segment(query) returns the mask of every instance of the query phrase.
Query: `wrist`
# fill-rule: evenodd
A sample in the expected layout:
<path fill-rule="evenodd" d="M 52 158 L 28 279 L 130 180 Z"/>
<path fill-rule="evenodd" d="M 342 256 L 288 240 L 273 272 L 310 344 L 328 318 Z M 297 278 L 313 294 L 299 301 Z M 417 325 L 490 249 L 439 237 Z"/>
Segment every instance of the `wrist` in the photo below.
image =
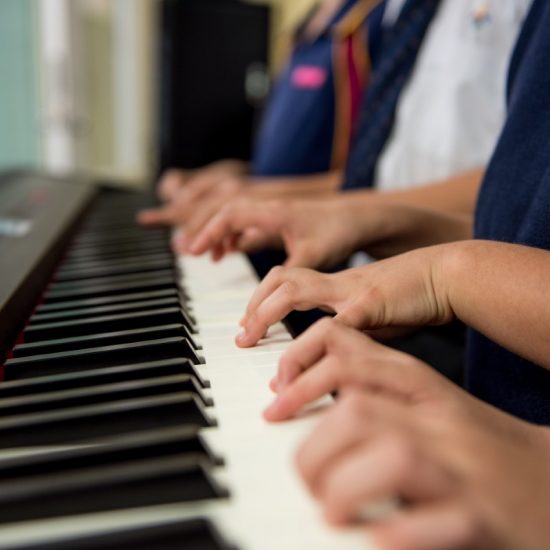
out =
<path fill-rule="evenodd" d="M 346 228 L 347 240 L 347 244 L 352 248 L 354 252 L 361 250 L 369 243 L 376 234 L 376 217 L 370 210 L 370 193 L 362 192 L 357 193 L 351 192 L 347 192 L 339 195 L 330 205 L 334 216 L 342 226 Z"/>
<path fill-rule="evenodd" d="M 432 276 L 436 290 L 455 317 L 463 320 L 464 305 L 468 295 L 464 287 L 465 283 L 475 278 L 476 266 L 476 257 L 479 246 L 478 242 L 470 240 L 436 246 L 439 252 L 433 265 Z"/>
<path fill-rule="evenodd" d="M 389 203 L 379 200 L 379 193 L 371 192 L 348 193 L 346 197 L 347 201 L 348 215 L 351 219 L 356 232 L 358 249 L 369 249 L 376 257 L 379 247 L 381 252 L 380 257 L 385 257 L 384 250 L 386 243 L 392 243 L 398 241 L 410 231 L 410 227 L 414 223 L 408 210 L 400 205 Z"/>

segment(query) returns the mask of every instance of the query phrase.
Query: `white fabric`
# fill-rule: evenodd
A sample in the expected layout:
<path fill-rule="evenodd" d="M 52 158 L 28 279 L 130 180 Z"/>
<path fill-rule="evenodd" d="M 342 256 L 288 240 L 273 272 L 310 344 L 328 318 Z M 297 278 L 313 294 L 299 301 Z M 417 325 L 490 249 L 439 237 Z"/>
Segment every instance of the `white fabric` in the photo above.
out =
<path fill-rule="evenodd" d="M 402 96 L 397 109 L 395 127 L 377 166 L 376 183 L 379 190 L 400 189 L 444 179 L 460 172 L 484 166 L 490 157 L 505 117 L 505 84 L 510 56 L 520 28 L 530 6 L 532 0 L 443 0 L 435 19 L 429 29 L 419 55 L 414 73 Z"/>

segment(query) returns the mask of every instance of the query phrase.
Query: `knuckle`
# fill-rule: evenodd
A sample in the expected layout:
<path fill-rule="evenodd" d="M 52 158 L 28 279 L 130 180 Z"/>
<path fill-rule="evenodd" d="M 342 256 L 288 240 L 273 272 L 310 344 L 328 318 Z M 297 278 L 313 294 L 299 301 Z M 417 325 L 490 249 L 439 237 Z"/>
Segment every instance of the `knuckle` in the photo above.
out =
<path fill-rule="evenodd" d="M 370 285 L 363 289 L 360 295 L 363 300 L 368 303 L 373 303 L 375 304 L 383 301 L 384 297 L 382 290 L 376 285 Z"/>
<path fill-rule="evenodd" d="M 296 282 L 292 280 L 287 280 L 282 283 L 280 287 L 280 291 L 287 301 L 292 302 L 296 299 L 299 289 L 299 288 Z"/>
<path fill-rule="evenodd" d="M 277 280 L 281 279 L 284 275 L 285 271 L 284 267 L 280 265 L 273 267 L 270 271 L 269 270 L 268 277 L 272 279 Z"/>
<path fill-rule="evenodd" d="M 376 285 L 371 285 L 361 292 L 359 301 L 366 313 L 368 311 L 369 327 L 374 329 L 383 327 L 387 325 L 386 304 L 385 296 L 382 290 Z"/>
<path fill-rule="evenodd" d="M 326 317 L 319 322 L 321 326 L 321 331 L 326 342 L 328 346 L 332 346 L 337 345 L 341 342 L 341 338 L 345 329 L 343 325 L 338 321 L 331 317 Z"/>
<path fill-rule="evenodd" d="M 287 351 L 280 359 L 277 369 L 278 375 L 282 375 L 283 377 L 292 370 L 294 363 L 292 356 L 289 356 Z"/>
<path fill-rule="evenodd" d="M 317 330 L 321 333 L 326 335 L 330 335 L 332 331 L 337 329 L 337 322 L 333 318 L 329 317 L 325 317 L 316 322 Z"/>
<path fill-rule="evenodd" d="M 257 310 L 250 314 L 248 321 L 248 326 L 256 326 L 263 323 L 261 316 L 261 312 Z"/>
<path fill-rule="evenodd" d="M 315 267 L 317 263 L 318 254 L 308 241 L 304 239 L 296 241 L 295 251 L 294 255 L 296 256 L 302 266 L 306 267 Z"/>

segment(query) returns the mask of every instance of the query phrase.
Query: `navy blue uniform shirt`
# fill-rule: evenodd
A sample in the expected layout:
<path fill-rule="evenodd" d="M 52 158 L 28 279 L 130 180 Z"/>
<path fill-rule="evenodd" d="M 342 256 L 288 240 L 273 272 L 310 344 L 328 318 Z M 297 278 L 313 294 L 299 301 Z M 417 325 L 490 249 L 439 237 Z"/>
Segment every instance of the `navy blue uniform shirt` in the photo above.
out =
<path fill-rule="evenodd" d="M 321 34 L 314 40 L 298 38 L 287 66 L 279 77 L 269 98 L 255 143 L 252 161 L 252 173 L 257 176 L 293 176 L 326 172 L 343 167 L 346 161 L 352 129 L 364 88 L 367 84 L 370 65 L 369 49 L 376 49 L 384 3 L 370 0 L 346 0 Z M 358 11 L 358 28 L 350 31 L 349 36 L 341 37 L 338 33 L 341 26 L 355 16 Z"/>
<path fill-rule="evenodd" d="M 508 117 L 482 185 L 476 213 L 475 237 L 479 238 L 526 245 L 550 250 L 550 2 L 546 0 L 535 0 L 518 41 L 510 67 L 508 90 Z M 550 424 L 550 372 L 511 353 L 472 330 L 469 335 L 466 386 L 473 394 L 511 413 L 533 422 Z M 550 293 L 541 295 L 541 300 L 550 300 Z"/>

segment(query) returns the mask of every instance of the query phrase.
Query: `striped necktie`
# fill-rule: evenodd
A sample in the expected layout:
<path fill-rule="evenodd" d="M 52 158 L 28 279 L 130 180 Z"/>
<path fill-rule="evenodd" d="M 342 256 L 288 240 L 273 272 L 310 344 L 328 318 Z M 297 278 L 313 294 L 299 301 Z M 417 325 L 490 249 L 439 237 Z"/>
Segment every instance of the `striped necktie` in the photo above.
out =
<path fill-rule="evenodd" d="M 373 186 L 377 161 L 392 131 L 397 103 L 401 92 L 411 76 L 422 41 L 440 3 L 440 0 L 407 0 L 397 20 L 393 26 L 383 31 L 382 41 L 367 92 L 364 99 L 356 131 L 355 139 L 351 148 L 342 190 L 350 190 Z"/>

